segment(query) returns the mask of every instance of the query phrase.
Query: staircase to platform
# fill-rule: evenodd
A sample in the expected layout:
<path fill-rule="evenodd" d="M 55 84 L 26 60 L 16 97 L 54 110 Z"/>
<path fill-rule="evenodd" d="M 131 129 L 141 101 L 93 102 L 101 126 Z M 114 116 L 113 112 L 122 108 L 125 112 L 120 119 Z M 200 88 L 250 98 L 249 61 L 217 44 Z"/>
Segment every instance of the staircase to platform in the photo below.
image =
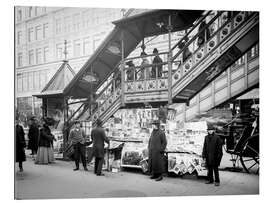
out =
<path fill-rule="evenodd" d="M 142 57 L 136 57 L 120 59 L 118 64 L 114 68 L 97 87 L 94 100 L 87 104 L 87 109 L 76 118 L 82 120 L 90 120 L 94 123 L 99 118 L 104 122 L 114 114 L 119 108 L 132 108 L 149 104 L 153 106 L 168 103 L 183 103 L 183 109 L 180 117 L 184 120 L 188 120 L 200 113 L 208 110 L 230 99 L 259 85 L 259 62 L 258 58 L 259 24 L 259 14 L 256 12 L 211 12 L 209 11 L 194 22 L 193 26 L 188 29 L 185 36 L 167 52 L 157 54 L 165 59 L 162 63 L 154 65 L 162 65 L 163 69 L 162 77 L 157 74 L 149 76 L 149 72 L 152 70 L 153 64 L 138 65 L 136 62 L 133 68 L 131 77 L 126 74 L 132 69 L 126 65 L 128 61 L 137 61 L 142 59 Z M 205 35 L 204 42 L 199 44 L 198 41 L 202 35 Z M 144 57 L 151 61 L 155 55 L 151 54 Z M 139 72 L 144 72 L 143 77 L 138 77 Z M 203 27 L 200 27 L 202 22 L 208 20 Z M 244 61 L 240 64 L 235 63 L 240 60 Z M 254 55 L 253 49 L 257 50 Z M 190 54 L 186 55 L 188 49 Z"/>

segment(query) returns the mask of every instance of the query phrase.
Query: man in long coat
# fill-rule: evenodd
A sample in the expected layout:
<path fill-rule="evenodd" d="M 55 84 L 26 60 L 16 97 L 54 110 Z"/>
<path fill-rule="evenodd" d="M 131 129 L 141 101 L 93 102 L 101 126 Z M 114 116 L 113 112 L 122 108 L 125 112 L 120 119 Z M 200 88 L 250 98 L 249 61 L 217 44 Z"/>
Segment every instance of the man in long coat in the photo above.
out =
<path fill-rule="evenodd" d="M 159 181 L 163 179 L 162 175 L 165 171 L 165 161 L 164 152 L 166 148 L 167 144 L 167 142 L 165 134 L 160 128 L 160 122 L 158 121 L 154 121 L 153 124 L 153 128 L 154 128 L 150 137 L 148 146 L 149 158 L 148 162 L 149 166 L 149 170 L 151 175 L 150 179 L 156 179 L 156 181 Z"/>
<path fill-rule="evenodd" d="M 219 186 L 220 184 L 219 173 L 218 168 L 220 164 L 222 157 L 223 154 L 222 149 L 222 141 L 220 137 L 214 133 L 214 128 L 211 126 L 209 126 L 208 129 L 208 134 L 205 138 L 204 143 L 202 155 L 203 159 L 205 159 L 206 163 L 206 166 L 208 170 L 208 182 L 205 183 L 208 184 L 212 184 L 214 181 L 213 176 L 213 172 L 214 170 L 215 178 L 215 186 Z"/>
<path fill-rule="evenodd" d="M 104 129 L 102 128 L 102 124 L 101 120 L 98 119 L 97 122 L 97 127 L 93 129 L 91 133 L 91 137 L 93 144 L 93 156 L 95 156 L 95 160 L 94 173 L 98 176 L 100 176 L 105 175 L 101 173 L 104 159 L 104 142 L 108 143 L 109 145 L 109 140 L 106 135 Z"/>
<path fill-rule="evenodd" d="M 25 134 L 22 126 L 20 125 L 19 124 L 18 120 L 16 120 L 16 128 L 15 126 L 16 134 L 16 162 L 20 163 L 19 164 L 19 169 L 21 173 L 23 170 L 23 166 L 22 162 L 26 161 L 26 158 L 24 148 L 26 147 L 25 138 Z"/>
<path fill-rule="evenodd" d="M 30 125 L 28 135 L 29 140 L 28 145 L 28 149 L 31 149 L 32 153 L 30 154 L 33 155 L 37 154 L 38 147 L 39 131 L 38 125 L 37 125 L 34 117 L 33 116 L 30 120 Z"/>

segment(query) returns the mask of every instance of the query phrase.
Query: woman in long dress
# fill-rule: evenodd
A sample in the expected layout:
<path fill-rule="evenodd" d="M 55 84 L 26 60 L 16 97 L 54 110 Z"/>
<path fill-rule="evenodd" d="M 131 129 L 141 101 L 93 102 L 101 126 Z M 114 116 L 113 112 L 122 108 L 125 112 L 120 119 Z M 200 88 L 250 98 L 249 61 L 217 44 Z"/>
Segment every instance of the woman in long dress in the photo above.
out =
<path fill-rule="evenodd" d="M 54 157 L 52 145 L 53 144 L 53 140 L 55 139 L 51 132 L 51 129 L 55 122 L 54 121 L 52 118 L 46 118 L 45 117 L 43 126 L 40 130 L 39 137 L 39 145 L 37 154 L 35 162 L 37 164 L 49 164 L 54 162 Z"/>

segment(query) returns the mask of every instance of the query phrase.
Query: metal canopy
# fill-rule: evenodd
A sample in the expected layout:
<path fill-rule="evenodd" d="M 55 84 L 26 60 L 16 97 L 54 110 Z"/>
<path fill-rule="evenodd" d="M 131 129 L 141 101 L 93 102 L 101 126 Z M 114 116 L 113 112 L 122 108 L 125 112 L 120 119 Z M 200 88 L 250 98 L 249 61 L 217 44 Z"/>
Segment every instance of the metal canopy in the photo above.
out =
<path fill-rule="evenodd" d="M 74 98 L 86 98 L 90 96 L 90 93 L 95 91 L 96 89 L 116 67 L 121 61 L 121 37 L 123 33 L 124 51 L 124 57 L 126 58 L 136 47 L 143 39 L 143 38 L 167 33 L 168 18 L 170 14 L 173 27 L 172 32 L 183 30 L 191 26 L 194 21 L 202 15 L 203 11 L 195 10 L 152 10 L 147 12 L 146 12 L 119 20 L 114 22 L 115 27 L 80 70 L 66 87 L 63 93 Z"/>
<path fill-rule="evenodd" d="M 52 97 L 62 95 L 63 93 L 64 88 L 67 86 L 75 75 L 75 73 L 73 69 L 70 66 L 67 61 L 64 61 L 57 71 L 51 79 L 46 85 L 43 89 L 40 94 L 34 95 L 33 96 L 40 98 Z"/>

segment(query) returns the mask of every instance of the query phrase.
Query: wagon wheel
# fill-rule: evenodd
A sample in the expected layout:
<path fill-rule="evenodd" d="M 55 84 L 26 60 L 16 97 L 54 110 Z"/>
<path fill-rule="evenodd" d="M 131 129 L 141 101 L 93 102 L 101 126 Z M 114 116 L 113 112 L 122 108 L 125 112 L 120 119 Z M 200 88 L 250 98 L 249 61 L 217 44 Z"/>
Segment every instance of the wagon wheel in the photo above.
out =
<path fill-rule="evenodd" d="M 244 169 L 247 173 L 254 173 L 254 172 L 258 174 L 259 172 L 259 135 L 255 135 L 250 137 L 243 143 L 240 153 L 240 160 L 242 165 Z"/>

